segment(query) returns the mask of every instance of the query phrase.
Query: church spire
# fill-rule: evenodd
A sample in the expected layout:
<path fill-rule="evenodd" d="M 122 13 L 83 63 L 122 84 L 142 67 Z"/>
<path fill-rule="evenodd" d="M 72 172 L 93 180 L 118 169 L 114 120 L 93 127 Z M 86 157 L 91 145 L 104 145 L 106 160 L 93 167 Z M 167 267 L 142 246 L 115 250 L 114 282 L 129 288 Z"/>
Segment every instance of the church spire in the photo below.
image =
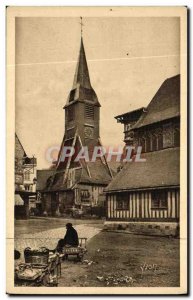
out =
<path fill-rule="evenodd" d="M 85 51 L 83 41 L 82 35 L 81 37 L 81 41 L 79 55 L 78 61 L 75 73 L 73 85 L 73 89 L 77 88 L 78 84 L 79 85 L 83 87 L 88 89 L 92 89 L 91 83 L 90 82 L 90 78 L 88 68 Z"/>
<path fill-rule="evenodd" d="M 82 17 L 80 17 L 81 35 L 81 39 L 79 55 L 76 69 L 74 79 L 73 85 L 73 89 L 74 89 L 78 86 L 76 85 L 80 85 L 83 87 L 90 89 L 92 89 L 92 87 L 90 81 L 89 73 L 88 68 L 85 51 L 83 41 L 83 27 L 84 25 L 82 21 Z"/>
<path fill-rule="evenodd" d="M 84 102 L 87 101 L 92 102 L 93 105 L 100 106 L 97 96 L 91 84 L 90 79 L 88 67 L 86 57 L 83 40 L 82 33 L 82 28 L 83 24 L 82 21 L 82 17 L 80 22 L 81 26 L 81 39 L 78 60 L 74 77 L 73 85 L 69 95 L 68 98 L 67 102 L 64 108 L 73 103 L 76 101 Z"/>
<path fill-rule="evenodd" d="M 82 17 L 80 17 L 80 21 L 81 29 L 81 38 L 83 35 L 83 27 L 84 25 L 82 21 Z"/>

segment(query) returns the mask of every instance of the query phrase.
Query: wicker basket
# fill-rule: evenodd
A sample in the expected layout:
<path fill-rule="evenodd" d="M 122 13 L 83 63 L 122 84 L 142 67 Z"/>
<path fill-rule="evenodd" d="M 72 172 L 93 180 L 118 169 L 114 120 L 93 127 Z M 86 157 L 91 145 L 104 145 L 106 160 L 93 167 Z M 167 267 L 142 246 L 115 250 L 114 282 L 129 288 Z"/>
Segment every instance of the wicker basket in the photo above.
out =
<path fill-rule="evenodd" d="M 49 249 L 42 247 L 43 248 L 36 249 L 26 248 L 24 251 L 24 253 L 25 263 L 38 264 L 48 264 L 49 253 Z"/>

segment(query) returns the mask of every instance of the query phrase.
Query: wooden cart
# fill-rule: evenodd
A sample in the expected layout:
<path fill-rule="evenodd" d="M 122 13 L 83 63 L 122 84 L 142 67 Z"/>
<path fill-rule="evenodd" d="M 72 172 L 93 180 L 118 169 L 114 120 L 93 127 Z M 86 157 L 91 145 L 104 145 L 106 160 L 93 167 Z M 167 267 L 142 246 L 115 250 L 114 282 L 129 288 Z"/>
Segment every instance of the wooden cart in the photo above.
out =
<path fill-rule="evenodd" d="M 58 284 L 58 279 L 61 275 L 61 265 L 62 259 L 64 255 L 63 254 L 55 253 L 51 252 L 53 251 L 49 251 L 49 254 L 47 258 L 43 257 L 43 255 L 37 256 L 39 255 L 31 255 L 33 256 L 27 258 L 27 262 L 19 264 L 15 269 L 15 285 L 18 286 L 57 286 Z"/>

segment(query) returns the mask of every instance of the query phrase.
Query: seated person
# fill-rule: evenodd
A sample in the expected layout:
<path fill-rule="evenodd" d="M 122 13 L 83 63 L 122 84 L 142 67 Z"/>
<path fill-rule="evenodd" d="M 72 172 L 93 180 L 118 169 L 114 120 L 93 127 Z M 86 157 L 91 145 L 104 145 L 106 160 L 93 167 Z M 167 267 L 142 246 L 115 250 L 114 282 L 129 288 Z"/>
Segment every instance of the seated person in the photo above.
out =
<path fill-rule="evenodd" d="M 61 252 L 63 247 L 78 247 L 79 243 L 77 231 L 74 229 L 71 223 L 67 223 L 66 225 L 66 229 L 67 229 L 66 233 L 64 237 L 65 238 L 58 241 L 57 250 L 59 252 Z"/>

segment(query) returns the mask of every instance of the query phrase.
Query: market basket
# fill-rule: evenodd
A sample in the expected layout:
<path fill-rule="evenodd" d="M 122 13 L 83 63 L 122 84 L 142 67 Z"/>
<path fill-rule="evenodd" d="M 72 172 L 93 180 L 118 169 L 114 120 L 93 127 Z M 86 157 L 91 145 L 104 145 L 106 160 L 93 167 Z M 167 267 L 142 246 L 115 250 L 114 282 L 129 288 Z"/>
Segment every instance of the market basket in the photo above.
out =
<path fill-rule="evenodd" d="M 48 264 L 49 254 L 49 249 L 48 249 L 45 247 L 41 247 L 37 249 L 32 249 L 29 247 L 27 247 L 24 251 L 24 253 L 25 263 L 38 264 Z"/>

